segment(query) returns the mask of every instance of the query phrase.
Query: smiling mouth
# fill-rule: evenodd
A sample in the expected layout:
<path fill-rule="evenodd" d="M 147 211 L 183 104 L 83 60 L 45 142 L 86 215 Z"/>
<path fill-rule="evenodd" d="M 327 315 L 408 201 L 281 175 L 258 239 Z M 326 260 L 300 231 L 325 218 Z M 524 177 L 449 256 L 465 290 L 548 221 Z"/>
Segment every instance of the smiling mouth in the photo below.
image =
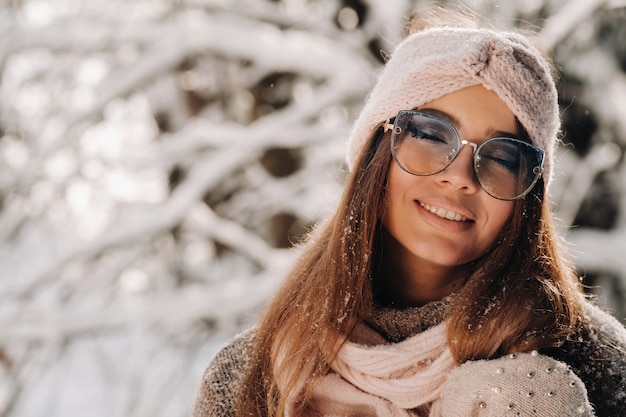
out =
<path fill-rule="evenodd" d="M 438 207 L 429 205 L 418 201 L 419 205 L 431 213 L 436 215 L 441 218 L 453 221 L 462 222 L 468 222 L 472 220 L 458 213 L 451 211 Z"/>

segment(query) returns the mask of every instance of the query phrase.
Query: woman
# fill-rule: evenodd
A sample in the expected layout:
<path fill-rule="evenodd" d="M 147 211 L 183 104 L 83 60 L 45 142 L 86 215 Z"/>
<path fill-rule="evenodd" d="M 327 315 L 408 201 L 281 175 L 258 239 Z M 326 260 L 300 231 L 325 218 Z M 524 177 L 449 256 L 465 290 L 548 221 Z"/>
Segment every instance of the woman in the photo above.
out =
<path fill-rule="evenodd" d="M 353 128 L 349 141 L 347 160 L 351 170 L 344 195 L 335 213 L 310 236 L 297 263 L 266 310 L 258 327 L 239 336 L 219 353 L 207 369 L 193 416 L 468 416 L 473 415 L 616 416 L 626 411 L 626 331 L 616 320 L 584 300 L 577 276 L 560 254 L 547 198 L 559 121 L 556 90 L 548 62 L 524 35 L 474 27 L 459 16 L 448 14 L 428 16 L 429 27 L 413 20 L 411 33 L 394 51 Z"/>

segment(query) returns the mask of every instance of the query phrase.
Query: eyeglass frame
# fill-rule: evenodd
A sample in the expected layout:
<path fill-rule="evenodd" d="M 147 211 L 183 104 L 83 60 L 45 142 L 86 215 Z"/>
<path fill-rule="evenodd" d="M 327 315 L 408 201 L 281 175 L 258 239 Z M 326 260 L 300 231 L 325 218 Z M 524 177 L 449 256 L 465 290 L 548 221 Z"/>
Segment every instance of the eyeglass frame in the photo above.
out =
<path fill-rule="evenodd" d="M 472 146 L 472 170 L 474 178 L 484 192 L 493 198 L 504 201 L 514 201 L 523 198 L 532 191 L 536 184 L 542 176 L 544 169 L 545 151 L 531 143 L 516 138 L 506 137 L 491 137 L 479 144 L 461 138 L 459 133 L 456 127 L 446 120 L 435 115 L 417 110 L 400 110 L 394 118 L 390 118 L 383 122 L 383 133 L 391 131 L 392 135 L 390 143 L 391 152 L 394 160 L 402 170 L 411 175 L 418 176 L 430 176 L 442 172 L 452 164 L 460 153 L 464 145 L 468 145 Z M 401 113 L 413 113 L 437 120 L 450 127 L 456 137 L 459 144 L 458 149 L 450 161 L 437 171 L 427 174 L 419 174 L 408 171 L 398 159 L 396 154 L 394 145 L 395 141 L 394 135 L 397 137 L 401 132 L 393 132 L 396 127 L 394 123 Z M 536 165 L 532 170 L 535 177 L 532 182 L 522 194 L 512 198 L 504 198 L 495 196 L 485 188 L 478 177 L 476 170 L 476 166 L 478 162 L 478 151 L 482 146 L 491 141 L 503 139 L 521 143 L 537 150 L 540 157 L 540 163 L 538 167 Z M 535 172 L 538 168 L 539 172 Z"/>

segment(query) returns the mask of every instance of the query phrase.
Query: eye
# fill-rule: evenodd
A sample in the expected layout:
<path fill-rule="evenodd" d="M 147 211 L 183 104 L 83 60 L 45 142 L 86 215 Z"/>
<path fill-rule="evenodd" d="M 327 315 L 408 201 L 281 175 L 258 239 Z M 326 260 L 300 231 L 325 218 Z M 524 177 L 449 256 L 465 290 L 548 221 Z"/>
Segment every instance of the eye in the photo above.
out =
<path fill-rule="evenodd" d="M 501 158 L 497 158 L 491 157 L 492 162 L 497 164 L 503 168 L 506 169 L 511 172 L 515 173 L 519 172 L 519 163 L 517 160 L 513 160 Z"/>
<path fill-rule="evenodd" d="M 518 174 L 520 170 L 520 160 L 519 149 L 513 145 L 504 143 L 500 143 L 496 145 L 489 146 L 480 153 L 480 158 L 481 164 L 487 164 L 493 168 L 509 171 L 509 173 Z"/>
<path fill-rule="evenodd" d="M 414 139 L 422 141 L 432 142 L 436 144 L 447 144 L 451 141 L 447 136 L 442 130 L 424 123 L 420 123 L 418 124 L 409 122 L 406 128 L 406 132 Z"/>

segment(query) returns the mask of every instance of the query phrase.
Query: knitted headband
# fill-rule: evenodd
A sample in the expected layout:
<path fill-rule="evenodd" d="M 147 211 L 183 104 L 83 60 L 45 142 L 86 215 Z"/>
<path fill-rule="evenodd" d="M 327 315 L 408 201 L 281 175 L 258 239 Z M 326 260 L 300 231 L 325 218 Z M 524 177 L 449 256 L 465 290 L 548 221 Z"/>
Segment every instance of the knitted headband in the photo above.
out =
<path fill-rule="evenodd" d="M 557 133 L 560 125 L 556 88 L 547 63 L 536 48 L 522 35 L 511 32 L 497 32 L 486 29 L 436 27 L 412 34 L 400 43 L 383 70 L 351 132 L 348 142 L 347 157 L 349 168 L 353 169 L 358 156 L 367 143 L 376 127 L 382 122 L 397 115 L 398 111 L 413 109 L 449 93 L 468 87 L 481 84 L 496 93 L 506 104 L 527 131 L 533 144 L 544 150 L 545 156 L 543 177 L 547 188 L 551 177 Z"/>

